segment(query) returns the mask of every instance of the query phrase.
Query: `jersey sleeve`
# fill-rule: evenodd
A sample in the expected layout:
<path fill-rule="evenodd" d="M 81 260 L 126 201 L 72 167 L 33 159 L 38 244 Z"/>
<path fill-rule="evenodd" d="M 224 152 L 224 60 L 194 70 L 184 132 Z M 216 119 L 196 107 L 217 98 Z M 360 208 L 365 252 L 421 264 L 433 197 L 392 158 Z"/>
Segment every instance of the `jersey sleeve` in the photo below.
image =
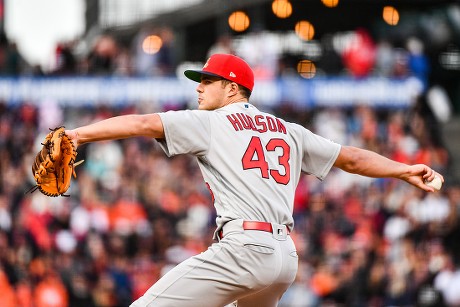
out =
<path fill-rule="evenodd" d="M 302 161 L 302 171 L 309 174 L 316 176 L 318 179 L 323 180 L 329 172 L 338 156 L 340 152 L 341 145 L 313 133 L 307 129 L 303 129 L 303 140 L 302 144 L 304 153 Z"/>
<path fill-rule="evenodd" d="M 210 139 L 210 124 L 207 112 L 210 111 L 190 110 L 186 110 L 182 111 L 170 111 L 162 113 L 158 113 L 163 123 L 165 138 L 157 141 L 168 157 L 180 154 L 190 154 L 198 156 L 205 155 L 208 150 Z"/>

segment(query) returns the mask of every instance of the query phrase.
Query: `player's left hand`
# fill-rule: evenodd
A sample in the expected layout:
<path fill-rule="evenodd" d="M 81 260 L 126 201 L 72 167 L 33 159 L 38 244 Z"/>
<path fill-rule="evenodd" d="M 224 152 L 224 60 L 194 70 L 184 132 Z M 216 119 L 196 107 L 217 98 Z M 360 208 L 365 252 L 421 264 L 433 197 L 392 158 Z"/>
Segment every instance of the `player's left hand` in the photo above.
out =
<path fill-rule="evenodd" d="M 67 136 L 72 142 L 75 148 L 76 149 L 77 149 L 79 144 L 78 143 L 78 133 L 74 130 L 65 130 L 65 133 Z"/>

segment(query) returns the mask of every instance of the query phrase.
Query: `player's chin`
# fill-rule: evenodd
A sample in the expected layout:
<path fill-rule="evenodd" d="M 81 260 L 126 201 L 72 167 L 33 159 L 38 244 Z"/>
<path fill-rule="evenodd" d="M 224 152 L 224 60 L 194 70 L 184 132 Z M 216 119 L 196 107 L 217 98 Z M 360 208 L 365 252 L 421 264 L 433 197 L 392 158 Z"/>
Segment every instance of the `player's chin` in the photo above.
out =
<path fill-rule="evenodd" d="M 198 105 L 198 109 L 201 110 L 206 110 L 209 108 L 207 108 L 205 103 L 201 102 L 199 102 Z"/>

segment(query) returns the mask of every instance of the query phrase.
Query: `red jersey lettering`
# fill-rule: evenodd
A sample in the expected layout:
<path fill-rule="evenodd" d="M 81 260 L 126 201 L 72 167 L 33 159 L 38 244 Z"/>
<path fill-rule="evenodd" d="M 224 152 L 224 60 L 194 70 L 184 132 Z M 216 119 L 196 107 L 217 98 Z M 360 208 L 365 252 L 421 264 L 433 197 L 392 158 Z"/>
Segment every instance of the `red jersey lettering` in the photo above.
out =
<path fill-rule="evenodd" d="M 265 121 L 264 122 L 264 117 L 261 115 L 256 115 L 255 118 L 255 122 L 258 128 L 259 127 L 260 127 L 257 131 L 261 133 L 263 133 L 267 131 L 267 127 Z"/>
<path fill-rule="evenodd" d="M 230 114 L 232 115 L 227 115 L 227 118 L 233 126 L 236 132 L 237 131 L 244 130 L 241 124 L 235 115 L 236 114 Z"/>
<path fill-rule="evenodd" d="M 235 129 L 235 131 L 250 130 L 256 131 L 260 133 L 264 133 L 268 131 L 281 133 L 286 134 L 286 128 L 282 122 L 282 121 L 275 117 L 266 116 L 260 115 L 256 115 L 254 118 L 249 115 L 242 113 L 234 113 L 236 114 L 227 115 L 227 118 Z"/>

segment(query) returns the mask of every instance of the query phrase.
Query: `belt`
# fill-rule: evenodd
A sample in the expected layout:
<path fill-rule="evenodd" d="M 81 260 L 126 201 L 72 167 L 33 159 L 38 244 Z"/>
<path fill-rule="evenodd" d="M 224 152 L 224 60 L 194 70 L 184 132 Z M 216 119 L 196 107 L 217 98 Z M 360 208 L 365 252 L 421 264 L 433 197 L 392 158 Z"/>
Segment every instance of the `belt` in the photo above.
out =
<path fill-rule="evenodd" d="M 255 230 L 267 232 L 277 234 L 282 234 L 280 233 L 275 233 L 281 231 L 281 228 L 276 228 L 274 233 L 273 224 L 272 223 L 259 221 L 243 221 L 242 228 L 245 230 Z M 222 238 L 223 236 L 223 230 L 219 230 L 219 237 Z M 290 234 L 290 229 L 286 225 L 286 230 L 287 234 Z"/>

